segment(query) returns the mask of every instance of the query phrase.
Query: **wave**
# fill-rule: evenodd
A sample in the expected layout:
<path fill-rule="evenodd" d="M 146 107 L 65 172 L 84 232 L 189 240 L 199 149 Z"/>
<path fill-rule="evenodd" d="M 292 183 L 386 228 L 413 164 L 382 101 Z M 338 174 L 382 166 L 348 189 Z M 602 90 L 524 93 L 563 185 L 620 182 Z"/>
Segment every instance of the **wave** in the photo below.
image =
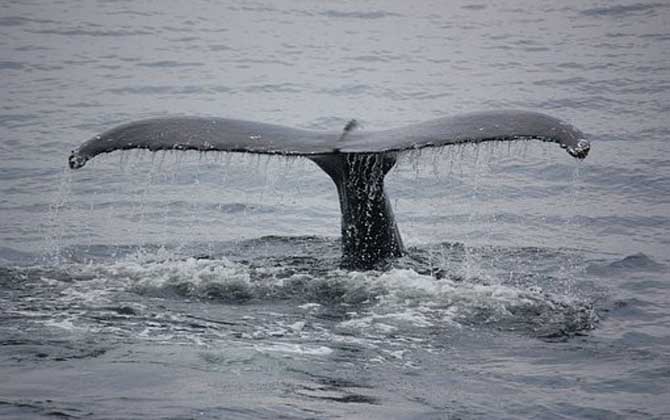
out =
<path fill-rule="evenodd" d="M 157 340 L 217 340 L 227 337 L 290 337 L 316 333 L 364 340 L 401 337 L 422 340 L 436 334 L 446 336 L 467 329 L 512 333 L 547 339 L 563 339 L 595 328 L 599 318 L 592 299 L 574 292 L 569 278 L 561 278 L 551 266 L 565 263 L 566 257 L 562 252 L 532 248 L 508 249 L 492 248 L 468 249 L 457 243 L 414 248 L 389 271 L 350 272 L 338 269 L 338 241 L 315 237 L 268 237 L 231 243 L 223 255 L 181 256 L 178 249 L 154 248 L 133 249 L 109 251 L 94 250 L 90 255 L 104 256 L 87 260 L 81 257 L 59 265 L 15 268 L 0 272 L 0 288 L 17 291 L 8 303 L 7 316 L 15 316 L 27 322 L 35 321 L 50 329 L 57 328 L 72 331 L 109 331 L 129 337 Z M 254 316 L 247 320 L 237 318 L 237 311 L 255 313 L 279 306 L 278 314 L 263 320 Z M 19 302 L 16 293 L 30 297 L 28 308 Z M 234 316 L 210 316 L 221 311 Z M 267 351 L 289 351 L 281 346 Z M 309 351 L 325 351 L 318 345 Z M 544 265 L 534 263 L 544 257 Z"/>

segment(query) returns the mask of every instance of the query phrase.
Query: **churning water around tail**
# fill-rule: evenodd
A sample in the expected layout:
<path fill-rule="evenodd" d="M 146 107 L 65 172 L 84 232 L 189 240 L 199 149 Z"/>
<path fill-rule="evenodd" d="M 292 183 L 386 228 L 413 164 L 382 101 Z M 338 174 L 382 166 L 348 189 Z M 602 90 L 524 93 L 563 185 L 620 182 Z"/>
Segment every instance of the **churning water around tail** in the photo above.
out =
<path fill-rule="evenodd" d="M 77 3 L 66 1 L 51 6 L 7 3 L 0 19 L 4 105 L 0 117 L 0 414 L 8 418 L 667 418 L 669 346 L 668 168 L 666 55 L 668 8 L 661 4 L 564 4 L 559 8 L 523 0 L 503 5 L 379 3 L 298 4 L 284 1 L 252 5 L 194 2 L 186 10 L 175 4 Z M 402 155 L 384 184 L 407 252 L 384 270 L 341 270 L 340 209 L 334 183 L 313 162 L 300 158 L 274 158 L 220 153 L 127 151 L 98 157 L 77 173 L 64 168 L 63 157 L 93 134 L 128 121 L 178 114 L 236 118 L 337 133 L 354 117 L 359 123 L 354 133 L 376 132 L 482 109 L 525 109 L 560 117 L 586 132 L 594 147 L 587 160 L 578 163 L 554 145 L 532 142 L 452 146 Z"/>

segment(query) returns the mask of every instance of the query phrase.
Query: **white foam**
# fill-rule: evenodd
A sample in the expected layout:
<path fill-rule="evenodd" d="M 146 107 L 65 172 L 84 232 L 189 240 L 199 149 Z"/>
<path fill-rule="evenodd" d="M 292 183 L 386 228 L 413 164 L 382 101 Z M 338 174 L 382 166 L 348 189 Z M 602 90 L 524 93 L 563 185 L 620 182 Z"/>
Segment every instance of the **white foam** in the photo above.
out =
<path fill-rule="evenodd" d="M 230 295 L 243 294 L 251 288 L 249 270 L 245 267 L 231 262 L 224 258 L 215 260 L 190 258 L 177 260 L 141 261 L 148 256 L 144 255 L 140 257 L 133 257 L 129 259 L 111 264 L 92 264 L 76 266 L 75 271 L 106 282 L 99 288 L 108 290 L 115 286 L 122 289 L 131 289 L 142 291 L 157 291 L 174 288 L 187 296 L 201 297 L 210 294 Z M 80 289 L 81 285 L 75 284 L 72 289 Z M 68 292 L 73 295 L 80 292 L 73 290 Z M 90 298 L 100 298 L 100 296 L 90 296 Z M 86 296 L 79 296 L 82 300 Z"/>
<path fill-rule="evenodd" d="M 346 318 L 336 323 L 334 332 L 314 319 L 326 304 L 310 301 L 298 305 L 303 317 L 288 319 L 285 313 L 264 312 L 264 316 L 277 320 L 269 325 L 251 325 L 256 327 L 242 333 L 257 339 L 272 337 L 293 337 L 308 338 L 314 334 L 329 335 L 328 340 L 341 335 L 375 341 L 390 337 L 412 338 L 422 336 L 427 328 L 439 328 L 444 334 L 451 329 L 462 329 L 463 325 L 501 323 L 524 324 L 534 328 L 546 319 L 570 323 L 572 319 L 562 319 L 578 309 L 579 301 L 569 296 L 548 294 L 539 289 L 500 284 L 482 284 L 477 280 L 454 281 L 447 278 L 440 279 L 408 269 L 395 269 L 385 272 L 350 272 L 334 271 L 323 277 L 310 277 L 305 281 L 314 282 L 314 289 L 305 288 L 307 294 L 295 299 L 319 299 L 322 295 L 339 301 L 327 303 L 327 308 L 334 304 L 346 310 Z M 245 296 L 263 298 L 301 290 L 289 281 L 283 281 L 273 276 L 257 278 L 258 273 L 243 265 L 234 263 L 224 258 L 215 260 L 190 258 L 177 260 L 151 261 L 138 261 L 134 258 L 111 264 L 89 264 L 73 266 L 72 271 L 91 279 L 65 284 L 58 299 L 69 303 L 104 304 L 117 303 L 115 297 L 121 291 L 136 291 L 140 293 L 175 293 L 190 298 L 235 296 L 238 292 Z M 165 329 L 147 320 L 144 325 L 151 330 L 143 333 L 153 339 Z M 243 318 L 257 324 L 255 316 L 247 315 Z"/>
<path fill-rule="evenodd" d="M 81 328 L 75 326 L 73 322 L 73 318 L 68 318 L 60 320 L 51 319 L 44 322 L 44 326 L 53 327 L 69 331 L 81 330 Z"/>
<path fill-rule="evenodd" d="M 259 344 L 254 346 L 254 349 L 262 353 L 282 353 L 317 356 L 326 356 L 333 353 L 333 349 L 325 346 L 311 346 L 293 343 L 274 343 L 270 344 Z"/>
<path fill-rule="evenodd" d="M 292 324 L 288 325 L 288 328 L 295 332 L 300 332 L 304 329 L 305 325 L 305 322 L 303 321 L 299 321 Z"/>
<path fill-rule="evenodd" d="M 368 288 L 381 291 L 372 305 L 367 310 L 347 312 L 348 319 L 337 324 L 338 330 L 348 334 L 395 334 L 401 332 L 411 335 L 413 329 L 434 327 L 459 329 L 466 323 L 522 322 L 531 324 L 545 316 L 558 319 L 566 312 L 580 304 L 578 299 L 567 296 L 547 294 L 536 288 L 527 289 L 499 284 L 481 284 L 465 281 L 457 282 L 447 279 L 438 279 L 407 269 L 395 269 L 376 276 L 367 276 L 363 278 Z M 357 275 L 352 275 L 351 278 L 362 279 Z"/>

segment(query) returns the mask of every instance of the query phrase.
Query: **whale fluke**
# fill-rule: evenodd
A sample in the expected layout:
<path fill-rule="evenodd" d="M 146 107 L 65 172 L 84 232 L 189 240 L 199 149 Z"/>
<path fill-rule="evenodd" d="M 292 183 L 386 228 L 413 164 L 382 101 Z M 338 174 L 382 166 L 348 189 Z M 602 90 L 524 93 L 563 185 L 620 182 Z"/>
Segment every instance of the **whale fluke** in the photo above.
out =
<path fill-rule="evenodd" d="M 131 149 L 146 149 L 151 151 L 174 150 L 219 151 L 290 155 L 308 155 L 333 152 L 333 145 L 340 134 L 296 129 L 277 125 L 223 118 L 189 117 L 166 117 L 141 120 L 118 126 L 102 133 L 83 144 L 70 155 L 69 163 L 71 168 L 76 169 L 84 166 L 87 161 L 98 154 Z"/>
<path fill-rule="evenodd" d="M 380 268 L 390 260 L 404 254 L 403 245 L 384 186 L 384 177 L 395 164 L 398 154 L 404 151 L 458 144 L 532 139 L 558 143 L 574 157 L 582 159 L 589 153 L 590 144 L 581 131 L 563 121 L 541 113 L 509 110 L 472 113 L 436 119 L 400 128 L 369 132 L 358 130 L 357 120 L 351 120 L 342 131 L 318 131 L 290 128 L 285 126 L 224 118 L 190 117 L 174 117 L 145 119 L 115 127 L 85 142 L 69 156 L 69 165 L 73 170 L 83 167 L 87 161 L 99 154 L 128 149 L 242 152 L 306 157 L 314 162 L 329 175 L 337 187 L 342 215 L 342 241 L 343 251 L 342 266 L 349 269 L 367 269 Z"/>

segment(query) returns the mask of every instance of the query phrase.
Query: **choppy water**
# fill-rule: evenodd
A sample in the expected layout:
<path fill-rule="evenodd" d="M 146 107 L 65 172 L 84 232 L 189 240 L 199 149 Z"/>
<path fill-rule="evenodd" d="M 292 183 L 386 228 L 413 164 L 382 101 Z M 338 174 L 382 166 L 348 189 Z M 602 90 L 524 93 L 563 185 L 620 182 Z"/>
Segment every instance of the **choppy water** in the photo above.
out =
<path fill-rule="evenodd" d="M 67 0 L 55 3 L 8 1 L 0 5 L 2 104 L 0 120 L 0 416 L 8 418 L 670 418 L 670 253 L 670 126 L 667 119 L 670 96 L 670 7 L 662 2 L 422 2 L 76 2 Z M 339 212 L 332 182 L 309 161 L 230 155 L 119 153 L 99 158 L 74 174 L 65 169 L 68 152 L 87 138 L 118 123 L 143 117 L 171 114 L 227 116 L 315 129 L 338 129 L 355 117 L 368 129 L 396 126 L 460 112 L 504 108 L 539 110 L 570 121 L 590 135 L 593 149 L 586 162 L 576 162 L 555 145 L 530 143 L 460 147 L 405 156 L 386 181 L 409 253 L 388 272 L 339 271 Z"/>

